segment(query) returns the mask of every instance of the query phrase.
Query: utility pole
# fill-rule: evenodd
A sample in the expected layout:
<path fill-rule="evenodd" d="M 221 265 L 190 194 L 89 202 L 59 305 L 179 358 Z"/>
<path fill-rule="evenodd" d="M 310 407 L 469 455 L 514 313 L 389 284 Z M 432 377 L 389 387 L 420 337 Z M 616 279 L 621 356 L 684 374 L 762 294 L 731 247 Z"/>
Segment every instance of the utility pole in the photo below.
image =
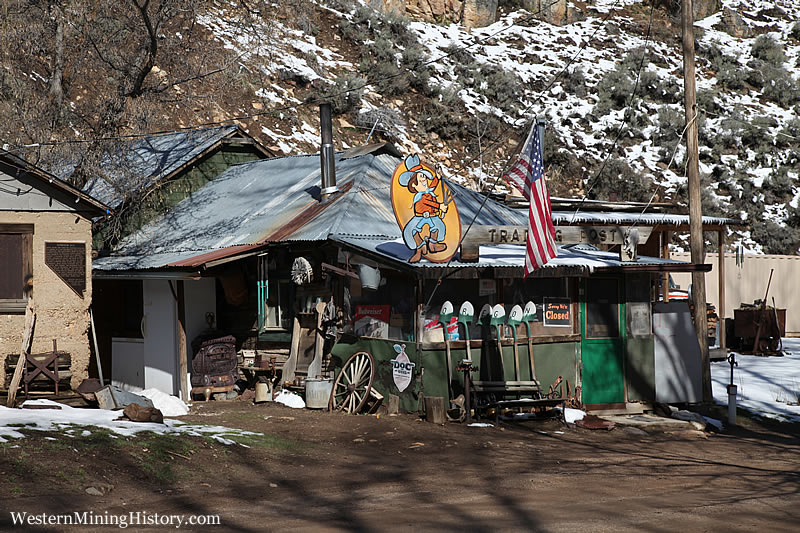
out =
<path fill-rule="evenodd" d="M 694 22 L 693 0 L 682 0 L 682 27 L 684 78 L 685 119 L 688 126 L 686 133 L 687 138 L 688 178 L 691 262 L 698 265 L 705 261 L 705 255 L 702 222 L 702 212 L 700 188 L 698 135 L 695 77 L 695 56 L 693 22 Z M 708 344 L 705 273 L 701 272 L 692 272 L 692 297 L 694 308 L 694 321 L 701 353 L 702 383 L 702 392 L 703 402 L 712 402 L 712 396 L 709 353 Z"/>

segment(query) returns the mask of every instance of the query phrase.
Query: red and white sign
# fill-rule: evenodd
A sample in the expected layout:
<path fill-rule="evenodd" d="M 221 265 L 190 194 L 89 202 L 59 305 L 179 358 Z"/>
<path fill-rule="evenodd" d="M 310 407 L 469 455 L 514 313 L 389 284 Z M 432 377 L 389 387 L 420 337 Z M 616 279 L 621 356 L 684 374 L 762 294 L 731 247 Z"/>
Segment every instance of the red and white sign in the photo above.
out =
<path fill-rule="evenodd" d="M 354 327 L 356 336 L 380 338 L 388 338 L 390 314 L 390 305 L 357 305 L 355 313 L 355 323 Z"/>

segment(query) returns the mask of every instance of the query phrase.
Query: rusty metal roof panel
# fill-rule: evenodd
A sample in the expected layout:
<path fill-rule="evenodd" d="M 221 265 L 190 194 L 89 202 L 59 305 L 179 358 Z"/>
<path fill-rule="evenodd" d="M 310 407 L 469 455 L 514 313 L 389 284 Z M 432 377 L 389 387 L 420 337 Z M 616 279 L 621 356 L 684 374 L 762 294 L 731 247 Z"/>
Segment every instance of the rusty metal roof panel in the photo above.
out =
<path fill-rule="evenodd" d="M 318 154 L 286 157 L 255 161 L 234 166 L 181 202 L 164 215 L 122 240 L 110 257 L 98 259 L 98 269 L 156 268 L 160 266 L 196 266 L 237 254 L 240 247 L 287 241 L 323 241 L 340 236 L 363 236 L 388 240 L 398 239 L 401 234 L 391 204 L 389 181 L 400 159 L 384 150 L 353 156 L 346 152 L 337 154 L 336 173 L 340 192 L 325 202 L 320 202 L 320 164 Z M 485 199 L 475 224 L 525 224 L 525 216 L 521 213 L 449 181 L 448 186 L 454 191 L 463 227 L 469 226 Z"/>
<path fill-rule="evenodd" d="M 126 253 L 104 256 L 93 259 L 92 264 L 93 271 L 97 272 L 139 270 L 149 270 L 166 268 L 169 265 L 181 261 L 189 260 L 193 257 L 210 252 L 199 250 L 188 250 L 180 252 L 170 252 L 146 254 Z"/>

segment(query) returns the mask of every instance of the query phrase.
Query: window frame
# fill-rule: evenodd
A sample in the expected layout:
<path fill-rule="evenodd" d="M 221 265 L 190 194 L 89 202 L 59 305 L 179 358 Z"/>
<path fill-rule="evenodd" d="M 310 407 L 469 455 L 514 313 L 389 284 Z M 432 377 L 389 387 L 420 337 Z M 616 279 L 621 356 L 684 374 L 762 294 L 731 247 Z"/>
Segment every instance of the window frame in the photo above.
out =
<path fill-rule="evenodd" d="M 34 224 L 12 224 L 0 223 L 0 234 L 21 235 L 21 244 L 22 248 L 21 253 L 22 259 L 20 284 L 23 286 L 22 299 L 0 297 L 0 314 L 7 314 L 24 313 L 26 308 L 30 291 L 24 288 L 24 284 L 29 278 L 33 276 L 33 246 Z"/>

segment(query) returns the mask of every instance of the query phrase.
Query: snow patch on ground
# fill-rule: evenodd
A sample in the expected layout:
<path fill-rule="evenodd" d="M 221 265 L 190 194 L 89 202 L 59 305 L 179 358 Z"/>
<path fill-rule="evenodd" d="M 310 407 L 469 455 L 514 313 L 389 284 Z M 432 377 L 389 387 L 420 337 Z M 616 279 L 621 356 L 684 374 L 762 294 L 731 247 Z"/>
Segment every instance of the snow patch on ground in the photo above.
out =
<path fill-rule="evenodd" d="M 257 433 L 220 426 L 186 424 L 177 420 L 165 419 L 164 424 L 132 422 L 126 419 L 120 420 L 123 412 L 100 409 L 77 408 L 57 403 L 51 400 L 42 399 L 25 401 L 22 406 L 44 406 L 52 408 L 26 409 L 16 409 L 0 406 L 0 442 L 7 442 L 9 438 L 23 438 L 24 434 L 19 429 L 56 432 L 63 432 L 66 436 L 74 437 L 76 427 L 82 429 L 81 436 L 88 436 L 93 428 L 103 428 L 122 436 L 134 436 L 144 430 L 159 434 L 187 435 L 212 438 L 226 444 L 235 444 L 234 437 L 248 435 L 262 435 Z"/>
<path fill-rule="evenodd" d="M 737 386 L 737 405 L 760 415 L 784 421 L 800 422 L 800 405 L 797 405 L 800 393 L 800 338 L 783 338 L 785 356 L 781 357 L 765 357 L 736 354 L 738 366 L 734 368 L 734 382 Z M 727 386 L 730 382 L 730 365 L 725 361 L 711 363 L 713 395 L 716 403 L 728 405 Z"/>
<path fill-rule="evenodd" d="M 584 418 L 586 414 L 584 411 L 577 409 L 570 408 L 566 408 L 564 414 L 565 421 L 568 423 L 574 423 Z"/>
<path fill-rule="evenodd" d="M 281 390 L 277 397 L 275 397 L 274 401 L 282 404 L 292 408 L 305 408 L 306 406 L 304 401 L 299 395 L 285 390 Z"/>
<path fill-rule="evenodd" d="M 149 399 L 153 402 L 154 407 L 160 410 L 163 416 L 168 417 L 182 416 L 189 413 L 189 407 L 180 399 L 174 396 L 169 395 L 157 389 L 150 388 L 137 393 Z"/>

